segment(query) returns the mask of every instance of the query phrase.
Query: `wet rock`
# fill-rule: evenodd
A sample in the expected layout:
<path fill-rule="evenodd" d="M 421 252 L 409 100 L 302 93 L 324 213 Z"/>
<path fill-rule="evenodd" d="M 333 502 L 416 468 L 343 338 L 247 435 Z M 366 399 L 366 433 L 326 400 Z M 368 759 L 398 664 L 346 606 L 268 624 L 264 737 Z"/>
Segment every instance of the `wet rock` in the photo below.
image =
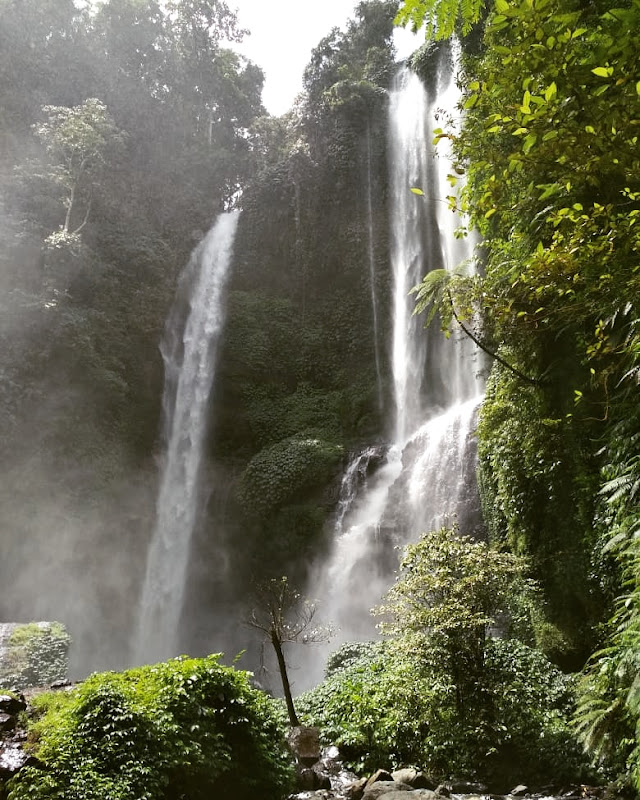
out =
<path fill-rule="evenodd" d="M 437 782 L 429 778 L 424 773 L 412 768 L 405 768 L 393 772 L 392 776 L 395 781 L 408 784 L 415 789 L 428 789 L 434 791 L 437 787 Z"/>
<path fill-rule="evenodd" d="M 24 696 L 20 694 L 13 695 L 5 694 L 0 694 L 0 712 L 1 712 L 13 715 L 17 714 L 26 709 L 27 705 Z"/>
<path fill-rule="evenodd" d="M 41 763 L 25 752 L 22 746 L 23 742 L 18 739 L 11 739 L 0 742 L 0 780 L 6 780 L 10 778 L 26 765 L 38 766 Z"/>
<path fill-rule="evenodd" d="M 406 793 L 411 792 L 411 798 L 413 798 L 415 793 L 411 786 L 393 781 L 379 781 L 367 787 L 362 796 L 362 800 L 378 800 L 378 798 L 383 797 L 387 800 L 395 800 L 392 795 L 399 795 L 404 800 L 408 800 Z M 417 791 L 428 791 L 426 790 L 414 790 Z"/>
<path fill-rule="evenodd" d="M 296 787 L 301 791 L 315 791 L 319 789 L 331 789 L 331 783 L 329 777 L 316 769 L 314 764 L 314 767 L 302 767 L 297 771 L 296 782 Z"/>
<path fill-rule="evenodd" d="M 310 766 L 317 762 L 321 756 L 321 751 L 319 737 L 319 729 L 314 727 L 302 726 L 291 728 L 288 738 L 289 746 L 299 762 L 306 766 Z"/>
<path fill-rule="evenodd" d="M 374 774 L 370 776 L 367 782 L 367 788 L 375 783 L 380 782 L 393 782 L 393 776 L 387 771 L 382 769 L 378 769 Z"/>
<path fill-rule="evenodd" d="M 363 777 L 353 782 L 344 789 L 344 795 L 347 800 L 361 800 L 367 783 L 367 778 Z"/>
<path fill-rule="evenodd" d="M 528 794 L 529 790 L 527 786 L 522 784 L 519 784 L 510 791 L 509 794 L 515 797 L 520 797 Z"/>
<path fill-rule="evenodd" d="M 0 713 L 0 731 L 3 732 L 9 731 L 14 729 L 16 725 L 16 719 L 13 715 L 1 712 Z"/>

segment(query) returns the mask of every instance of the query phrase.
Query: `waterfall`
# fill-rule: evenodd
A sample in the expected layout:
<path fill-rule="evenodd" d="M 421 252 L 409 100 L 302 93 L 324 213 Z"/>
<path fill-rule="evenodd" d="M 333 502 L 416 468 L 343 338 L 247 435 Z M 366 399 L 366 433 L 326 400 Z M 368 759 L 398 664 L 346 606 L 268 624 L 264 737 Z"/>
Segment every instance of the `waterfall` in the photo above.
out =
<path fill-rule="evenodd" d="M 366 193 L 367 201 L 367 236 L 370 289 L 370 295 L 372 311 L 374 350 L 377 384 L 378 406 L 381 412 L 384 405 L 382 371 L 381 364 L 378 317 L 378 303 L 376 285 L 375 238 L 374 234 L 373 213 L 372 164 L 371 131 L 369 122 L 367 128 L 367 189 Z"/>
<path fill-rule="evenodd" d="M 341 642 L 374 638 L 376 631 L 370 611 L 390 585 L 397 565 L 398 549 L 418 539 L 422 532 L 453 522 L 455 517 L 472 534 L 476 506 L 474 422 L 482 391 L 475 348 L 471 342 L 454 335 L 449 341 L 437 330 L 424 331 L 421 320 L 413 314 L 414 301 L 409 291 L 432 269 L 453 268 L 472 255 L 473 241 L 455 238 L 454 231 L 460 222 L 448 208 L 450 154 L 435 153 L 432 143 L 436 115 L 453 116 L 458 98 L 451 63 L 440 63 L 439 78 L 429 90 L 406 66 L 399 70 L 389 96 L 388 140 L 390 173 L 390 264 L 393 281 L 392 312 L 393 329 L 392 356 L 394 411 L 389 423 L 393 441 L 381 466 L 364 481 L 354 481 L 347 506 L 339 506 L 330 558 L 315 569 L 307 592 L 321 603 L 322 614 L 340 630 L 332 648 Z M 316 663 L 308 665 L 304 683 L 321 678 Z M 360 469 L 355 459 L 345 472 L 345 482 Z M 411 192 L 412 187 L 422 190 L 422 195 Z"/>
<path fill-rule="evenodd" d="M 201 509 L 199 480 L 208 422 L 208 402 L 214 379 L 217 346 L 224 319 L 224 294 L 239 213 L 233 211 L 220 215 L 209 232 L 196 248 L 180 278 L 176 300 L 168 318 L 161 350 L 165 366 L 165 385 L 163 399 L 166 450 L 157 503 L 155 528 L 149 548 L 136 637 L 133 649 L 135 663 L 157 661 L 177 654 L 179 625 L 189 561 L 191 538 Z"/>

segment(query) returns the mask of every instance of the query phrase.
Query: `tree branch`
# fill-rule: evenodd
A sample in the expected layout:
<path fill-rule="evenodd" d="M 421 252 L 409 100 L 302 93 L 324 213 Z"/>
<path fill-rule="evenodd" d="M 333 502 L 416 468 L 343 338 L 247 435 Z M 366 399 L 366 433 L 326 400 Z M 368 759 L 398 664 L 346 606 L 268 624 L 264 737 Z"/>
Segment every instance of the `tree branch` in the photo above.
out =
<path fill-rule="evenodd" d="M 469 329 L 463 323 L 458 316 L 450 289 L 446 289 L 452 312 L 454 318 L 464 333 L 484 352 L 518 377 L 531 385 L 538 386 L 543 385 L 544 381 L 539 378 L 534 378 L 525 374 L 489 348 Z"/>

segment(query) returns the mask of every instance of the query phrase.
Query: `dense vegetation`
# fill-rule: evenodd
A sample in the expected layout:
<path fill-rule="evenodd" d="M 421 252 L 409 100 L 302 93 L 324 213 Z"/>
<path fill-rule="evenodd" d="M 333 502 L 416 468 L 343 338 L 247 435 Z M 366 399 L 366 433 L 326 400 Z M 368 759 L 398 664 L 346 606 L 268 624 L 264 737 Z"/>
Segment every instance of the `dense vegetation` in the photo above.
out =
<path fill-rule="evenodd" d="M 524 578 L 526 565 L 520 557 L 495 551 L 490 545 L 464 537 L 456 530 L 443 529 L 423 536 L 421 540 L 408 548 L 397 581 L 377 613 L 383 617 L 382 628 L 389 638 L 384 643 L 345 646 L 329 660 L 326 681 L 299 699 L 308 720 L 320 726 L 328 740 L 335 741 L 357 769 L 418 764 L 435 776 L 463 775 L 488 781 L 495 791 L 508 791 L 518 779 L 539 786 L 551 777 L 558 781 L 583 779 L 589 774 L 569 725 L 573 704 L 572 681 L 523 639 L 531 640 L 532 614 L 536 608 L 534 586 Z M 501 638 L 487 637 L 487 628 L 501 627 Z"/>
<path fill-rule="evenodd" d="M 163 370 L 157 348 L 180 268 L 217 212 L 239 202 L 242 211 L 204 475 L 211 499 L 195 544 L 185 616 L 196 621 L 184 644 L 207 648 L 228 608 L 254 579 L 287 574 L 301 584 L 311 557 L 325 546 L 325 523 L 348 449 L 384 435 L 381 407 L 388 401 L 389 302 L 385 94 L 394 65 L 391 35 L 396 2 L 363 2 L 345 31 L 334 30 L 316 46 L 304 76 L 304 93 L 290 114 L 274 120 L 261 107 L 262 73 L 232 50 L 241 33 L 228 6 L 220 0 L 109 0 L 83 11 L 71 0 L 0 0 L 0 426 L 0 517 L 7 534 L 0 567 L 0 617 L 56 615 L 74 631 L 81 667 L 122 663 L 153 515 Z M 387 643 L 344 648 L 335 655 L 324 683 L 300 701 L 300 710 L 360 768 L 415 762 L 444 777 L 459 772 L 496 782 L 583 779 L 589 774 L 576 747 L 577 735 L 601 773 L 640 787 L 639 444 L 639 104 L 640 2 L 591 0 L 403 0 L 398 19 L 426 29 L 431 38 L 461 35 L 464 122 L 456 131 L 444 120 L 436 136 L 452 139 L 464 185 L 449 201 L 465 210 L 483 238 L 480 275 L 470 278 L 436 269 L 417 290 L 418 308 L 436 310 L 447 333 L 461 322 L 494 358 L 478 429 L 480 483 L 488 544 L 431 532 L 407 552 L 399 580 L 381 609 Z M 209 658 L 94 678 L 73 694 L 41 700 L 47 711 L 37 727 L 39 754 L 51 770 L 25 772 L 13 788 L 14 798 L 61 796 L 72 772 L 81 797 L 87 786 L 115 797 L 169 796 L 178 770 L 196 798 L 211 790 L 212 774 L 275 799 L 287 784 L 284 760 L 271 744 L 281 735 L 271 704 L 241 677 Z M 425 79 L 434 79 L 431 40 L 412 60 Z M 249 751 L 256 760 L 252 776 L 238 777 L 238 767 Z"/>
<path fill-rule="evenodd" d="M 291 781 L 290 758 L 285 746 L 283 718 L 277 703 L 249 685 L 248 674 L 220 665 L 216 655 L 199 660 L 183 658 L 122 673 L 94 675 L 73 691 L 39 695 L 35 701 L 38 719 L 30 730 L 31 741 L 42 764 L 24 768 L 10 784 L 10 800 L 35 800 L 39 798 L 138 800 L 200 799 L 216 794 L 248 800 L 258 794 L 266 800 L 279 800 L 285 795 Z"/>
<path fill-rule="evenodd" d="M 474 281 L 437 275 L 422 286 L 421 305 L 439 304 L 445 325 L 466 318 L 479 306 L 482 312 L 481 338 L 501 359 L 492 372 L 479 426 L 479 452 L 485 514 L 492 541 L 527 556 L 544 592 L 547 623 L 538 633 L 538 645 L 565 667 L 580 668 L 595 649 L 581 685 L 577 724 L 582 739 L 599 758 L 611 757 L 640 782 L 638 767 L 638 478 L 637 429 L 639 250 L 638 137 L 640 85 L 637 81 L 639 3 L 598 3 L 498 0 L 479 21 L 467 3 L 460 6 L 465 22 L 478 21 L 484 40 L 464 58 L 465 120 L 459 137 L 444 128 L 439 135 L 452 136 L 467 179 L 460 201 L 483 236 L 484 277 Z M 431 20 L 437 35 L 448 35 L 459 4 L 407 1 L 404 10 Z"/>

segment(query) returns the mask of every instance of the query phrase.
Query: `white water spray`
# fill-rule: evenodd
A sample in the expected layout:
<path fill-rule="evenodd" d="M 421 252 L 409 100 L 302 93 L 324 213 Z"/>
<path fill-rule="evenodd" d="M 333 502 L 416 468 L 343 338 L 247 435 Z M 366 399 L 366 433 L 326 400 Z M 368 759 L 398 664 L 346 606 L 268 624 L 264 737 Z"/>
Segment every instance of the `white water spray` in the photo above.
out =
<path fill-rule="evenodd" d="M 136 638 L 133 651 L 135 663 L 151 662 L 177 655 L 179 622 L 183 604 L 192 535 L 201 509 L 199 480 L 207 427 L 208 402 L 214 380 L 217 346 L 224 319 L 224 295 L 239 213 L 234 211 L 219 216 L 213 227 L 195 250 L 180 279 L 178 298 L 168 318 L 161 350 L 165 364 L 165 386 L 163 401 L 165 421 L 166 453 L 157 503 L 156 524 L 149 549 Z M 185 323 L 183 306 L 188 291 L 188 314 Z"/>

